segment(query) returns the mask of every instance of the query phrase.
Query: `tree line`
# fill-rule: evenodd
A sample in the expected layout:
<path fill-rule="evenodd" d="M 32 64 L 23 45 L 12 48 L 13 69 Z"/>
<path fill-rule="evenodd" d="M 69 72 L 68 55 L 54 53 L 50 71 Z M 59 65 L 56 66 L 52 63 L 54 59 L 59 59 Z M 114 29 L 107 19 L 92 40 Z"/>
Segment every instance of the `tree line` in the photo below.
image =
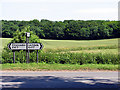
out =
<path fill-rule="evenodd" d="M 11 20 L 13 21 L 2 20 L 2 37 L 5 38 L 13 38 L 15 31 L 19 30 L 20 32 L 24 27 L 28 26 L 30 27 L 29 29 L 40 38 L 43 39 L 62 39 L 79 40 L 98 39 L 116 38 L 119 38 L 120 36 L 120 32 L 119 21 L 100 20 L 86 20 L 88 21 L 80 20 L 72 20 L 56 21 L 52 21 L 44 19 L 43 19 L 40 21 L 36 19 L 28 21 L 21 21 Z"/>

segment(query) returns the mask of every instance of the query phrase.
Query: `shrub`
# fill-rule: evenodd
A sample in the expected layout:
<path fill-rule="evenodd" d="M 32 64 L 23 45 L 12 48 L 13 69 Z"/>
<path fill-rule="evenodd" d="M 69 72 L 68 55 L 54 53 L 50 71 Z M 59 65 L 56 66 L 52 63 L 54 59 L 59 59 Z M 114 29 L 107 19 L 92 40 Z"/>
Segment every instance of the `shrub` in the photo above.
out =
<path fill-rule="evenodd" d="M 21 33 L 18 29 L 14 34 L 13 41 L 12 39 L 10 43 L 25 43 L 26 41 L 25 31 L 26 32 L 30 32 L 31 35 L 29 39 L 29 43 L 40 43 L 40 41 L 39 37 L 35 35 L 32 31 L 29 30 L 29 26 L 25 27 L 25 28 L 21 30 Z M 13 54 L 12 50 L 8 49 L 8 43 L 4 49 L 3 48 L 2 55 L 2 63 L 12 63 L 13 61 Z M 16 58 L 15 58 L 15 62 L 24 63 L 26 59 L 26 51 L 22 50 L 18 50 L 20 51 L 15 51 L 15 57 L 18 57 Z M 30 55 L 30 62 L 35 62 L 36 52 L 37 51 L 29 51 L 31 52 Z M 41 52 L 39 49 L 39 54 Z"/>
<path fill-rule="evenodd" d="M 112 54 L 103 54 L 99 53 L 97 54 L 83 53 L 68 53 L 70 52 L 64 53 L 56 53 L 58 54 L 54 53 L 46 53 L 42 52 L 44 53 L 40 53 L 40 57 L 39 62 L 54 63 L 69 64 L 81 64 L 79 65 L 86 64 L 119 64 L 119 58 L 116 54 L 116 56 Z"/>

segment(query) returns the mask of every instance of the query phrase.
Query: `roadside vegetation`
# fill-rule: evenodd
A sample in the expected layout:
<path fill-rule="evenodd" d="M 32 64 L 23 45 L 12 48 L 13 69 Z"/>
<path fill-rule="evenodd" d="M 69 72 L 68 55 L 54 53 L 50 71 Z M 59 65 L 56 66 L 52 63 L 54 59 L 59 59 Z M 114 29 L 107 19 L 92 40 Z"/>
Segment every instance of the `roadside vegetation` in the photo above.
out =
<path fill-rule="evenodd" d="M 106 64 L 86 64 L 82 65 L 74 64 L 54 64 L 40 63 L 36 64 L 38 63 L 30 63 L 28 64 L 24 63 L 20 63 L 12 64 L 6 63 L 8 64 L 2 64 L 2 70 L 19 70 L 34 71 L 56 71 L 67 70 L 71 71 L 78 70 L 104 70 L 117 71 L 118 69 L 118 65 Z"/>
<path fill-rule="evenodd" d="M 0 38 L 3 42 L 2 43 L 1 49 L 2 55 L 2 62 L 3 70 L 10 70 L 8 69 L 17 70 L 81 70 L 82 69 L 87 70 L 85 69 L 91 70 L 95 69 L 99 70 L 117 70 L 118 68 L 119 60 L 120 56 L 118 54 L 118 38 L 114 39 L 110 39 L 94 40 L 57 40 L 43 39 L 39 39 L 39 37 L 38 36 L 33 33 L 35 32 L 30 31 L 30 26 L 27 26 L 20 30 L 22 31 L 17 30 L 13 35 L 15 37 L 11 38 Z M 12 64 L 13 62 L 13 51 L 8 49 L 8 44 L 11 43 L 25 43 L 26 39 L 25 34 L 25 32 L 30 32 L 31 34 L 29 41 L 31 43 L 42 43 L 44 46 L 43 50 L 39 50 L 38 53 L 39 55 L 38 60 L 39 60 L 37 65 L 36 62 L 36 51 L 30 51 L 30 53 L 29 64 L 26 64 L 26 51 L 23 50 L 15 51 L 15 63 L 17 64 Z"/>
<path fill-rule="evenodd" d="M 42 70 L 116 70 L 118 69 L 119 59 L 118 53 L 118 49 L 117 42 L 118 44 L 118 39 L 113 39 L 97 40 L 93 41 L 93 40 L 55 40 L 49 40 L 41 39 L 42 42 L 44 46 L 43 51 L 39 52 L 39 62 L 40 63 L 36 64 L 36 52 L 31 52 L 30 55 L 30 62 L 32 62 L 28 64 L 24 63 L 26 62 L 26 53 L 24 50 L 22 54 L 21 52 L 23 51 L 16 51 L 16 64 L 12 64 L 13 60 L 13 57 L 12 52 L 8 54 L 9 53 L 4 54 L 8 56 L 6 56 L 2 55 L 5 57 L 4 63 L 6 63 L 7 64 L 2 64 L 2 69 L 5 70 L 39 70 L 37 71 Z M 3 46 L 6 45 L 6 42 L 4 42 L 5 39 L 8 43 L 9 42 L 13 39 L 11 38 L 2 38 L 3 42 L 2 44 Z M 68 48 L 67 46 L 68 42 L 69 42 Z M 61 46 L 62 45 L 61 49 L 59 46 L 59 45 Z M 57 47 L 57 43 L 59 43 L 59 44 Z M 89 46 L 88 44 L 89 41 Z"/>

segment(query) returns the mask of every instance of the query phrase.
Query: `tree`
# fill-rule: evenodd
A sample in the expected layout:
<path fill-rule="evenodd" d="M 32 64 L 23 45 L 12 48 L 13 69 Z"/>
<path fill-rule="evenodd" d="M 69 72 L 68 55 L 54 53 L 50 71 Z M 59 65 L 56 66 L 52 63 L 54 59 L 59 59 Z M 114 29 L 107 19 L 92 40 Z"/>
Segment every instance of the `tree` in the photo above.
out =
<path fill-rule="evenodd" d="M 89 28 L 81 28 L 80 31 L 80 35 L 81 39 L 85 39 L 89 38 L 90 32 L 89 33 Z"/>
<path fill-rule="evenodd" d="M 40 43 L 40 40 L 38 36 L 36 35 L 31 31 L 30 30 L 29 28 L 31 27 L 27 26 L 25 27 L 23 27 L 25 28 L 20 31 L 18 30 L 14 33 L 13 37 L 14 35 L 13 40 L 10 40 L 12 41 L 8 43 L 12 43 L 25 43 L 26 41 L 25 31 L 26 32 L 30 32 L 31 35 L 29 39 L 29 43 Z M 2 63 L 7 63 L 5 62 L 9 63 L 7 62 L 12 63 L 12 57 L 13 59 L 12 50 L 8 49 L 8 44 L 7 44 L 5 48 L 3 49 L 2 54 Z M 17 59 L 16 57 L 16 62 L 21 62 L 21 63 L 25 62 L 26 57 L 25 54 L 26 52 L 23 50 L 19 50 L 21 51 L 16 51 L 16 55 Z M 30 54 L 33 56 L 31 58 L 30 56 L 30 60 L 31 62 L 35 61 L 35 55 L 36 51 L 32 51 Z"/>
<path fill-rule="evenodd" d="M 64 20 L 63 22 L 61 21 L 52 21 L 43 19 L 40 21 L 36 19 L 29 21 L 12 21 L 2 20 L 2 36 L 5 38 L 13 38 L 13 32 L 14 34 L 16 30 L 22 31 L 22 29 L 28 25 L 30 30 L 31 31 L 38 36 L 40 37 L 38 38 L 49 39 L 95 39 L 118 38 L 120 37 L 119 35 L 120 33 L 119 21 L 99 20 L 90 20 L 86 21 L 80 20 Z M 83 33 L 84 35 L 80 34 Z M 85 34 L 86 32 L 86 36 Z"/>

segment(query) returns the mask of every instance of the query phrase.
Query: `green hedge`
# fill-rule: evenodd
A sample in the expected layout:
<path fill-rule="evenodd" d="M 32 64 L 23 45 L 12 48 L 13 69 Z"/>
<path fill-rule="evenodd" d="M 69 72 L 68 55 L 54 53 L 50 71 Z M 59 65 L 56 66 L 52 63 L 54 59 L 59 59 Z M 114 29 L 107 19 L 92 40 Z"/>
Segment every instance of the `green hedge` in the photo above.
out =
<path fill-rule="evenodd" d="M 105 54 L 99 53 L 95 54 L 91 53 L 68 53 L 70 52 L 64 53 L 55 53 L 45 52 L 47 53 L 39 51 L 39 62 L 52 63 L 70 64 L 81 64 L 79 65 L 86 64 L 119 64 L 119 57 L 118 55 L 110 54 Z M 6 52 L 6 50 L 4 50 L 2 54 L 2 63 L 12 63 L 13 61 L 13 54 L 11 50 L 10 50 Z M 24 51 L 16 51 L 15 54 L 16 57 L 15 60 L 16 63 L 22 63 L 26 62 L 26 52 Z M 36 62 L 36 51 L 32 52 L 30 52 L 30 62 Z"/>
<path fill-rule="evenodd" d="M 65 54 L 61 53 L 57 53 L 59 54 L 53 53 L 41 53 L 41 55 L 39 61 L 40 62 L 45 61 L 43 62 L 50 63 L 55 63 L 70 64 L 81 64 L 79 65 L 86 64 L 91 64 L 89 63 L 94 64 L 118 64 L 119 62 L 119 57 L 117 55 L 109 54 L 104 54 L 100 53 L 96 54 L 84 53 L 63 53 Z"/>

